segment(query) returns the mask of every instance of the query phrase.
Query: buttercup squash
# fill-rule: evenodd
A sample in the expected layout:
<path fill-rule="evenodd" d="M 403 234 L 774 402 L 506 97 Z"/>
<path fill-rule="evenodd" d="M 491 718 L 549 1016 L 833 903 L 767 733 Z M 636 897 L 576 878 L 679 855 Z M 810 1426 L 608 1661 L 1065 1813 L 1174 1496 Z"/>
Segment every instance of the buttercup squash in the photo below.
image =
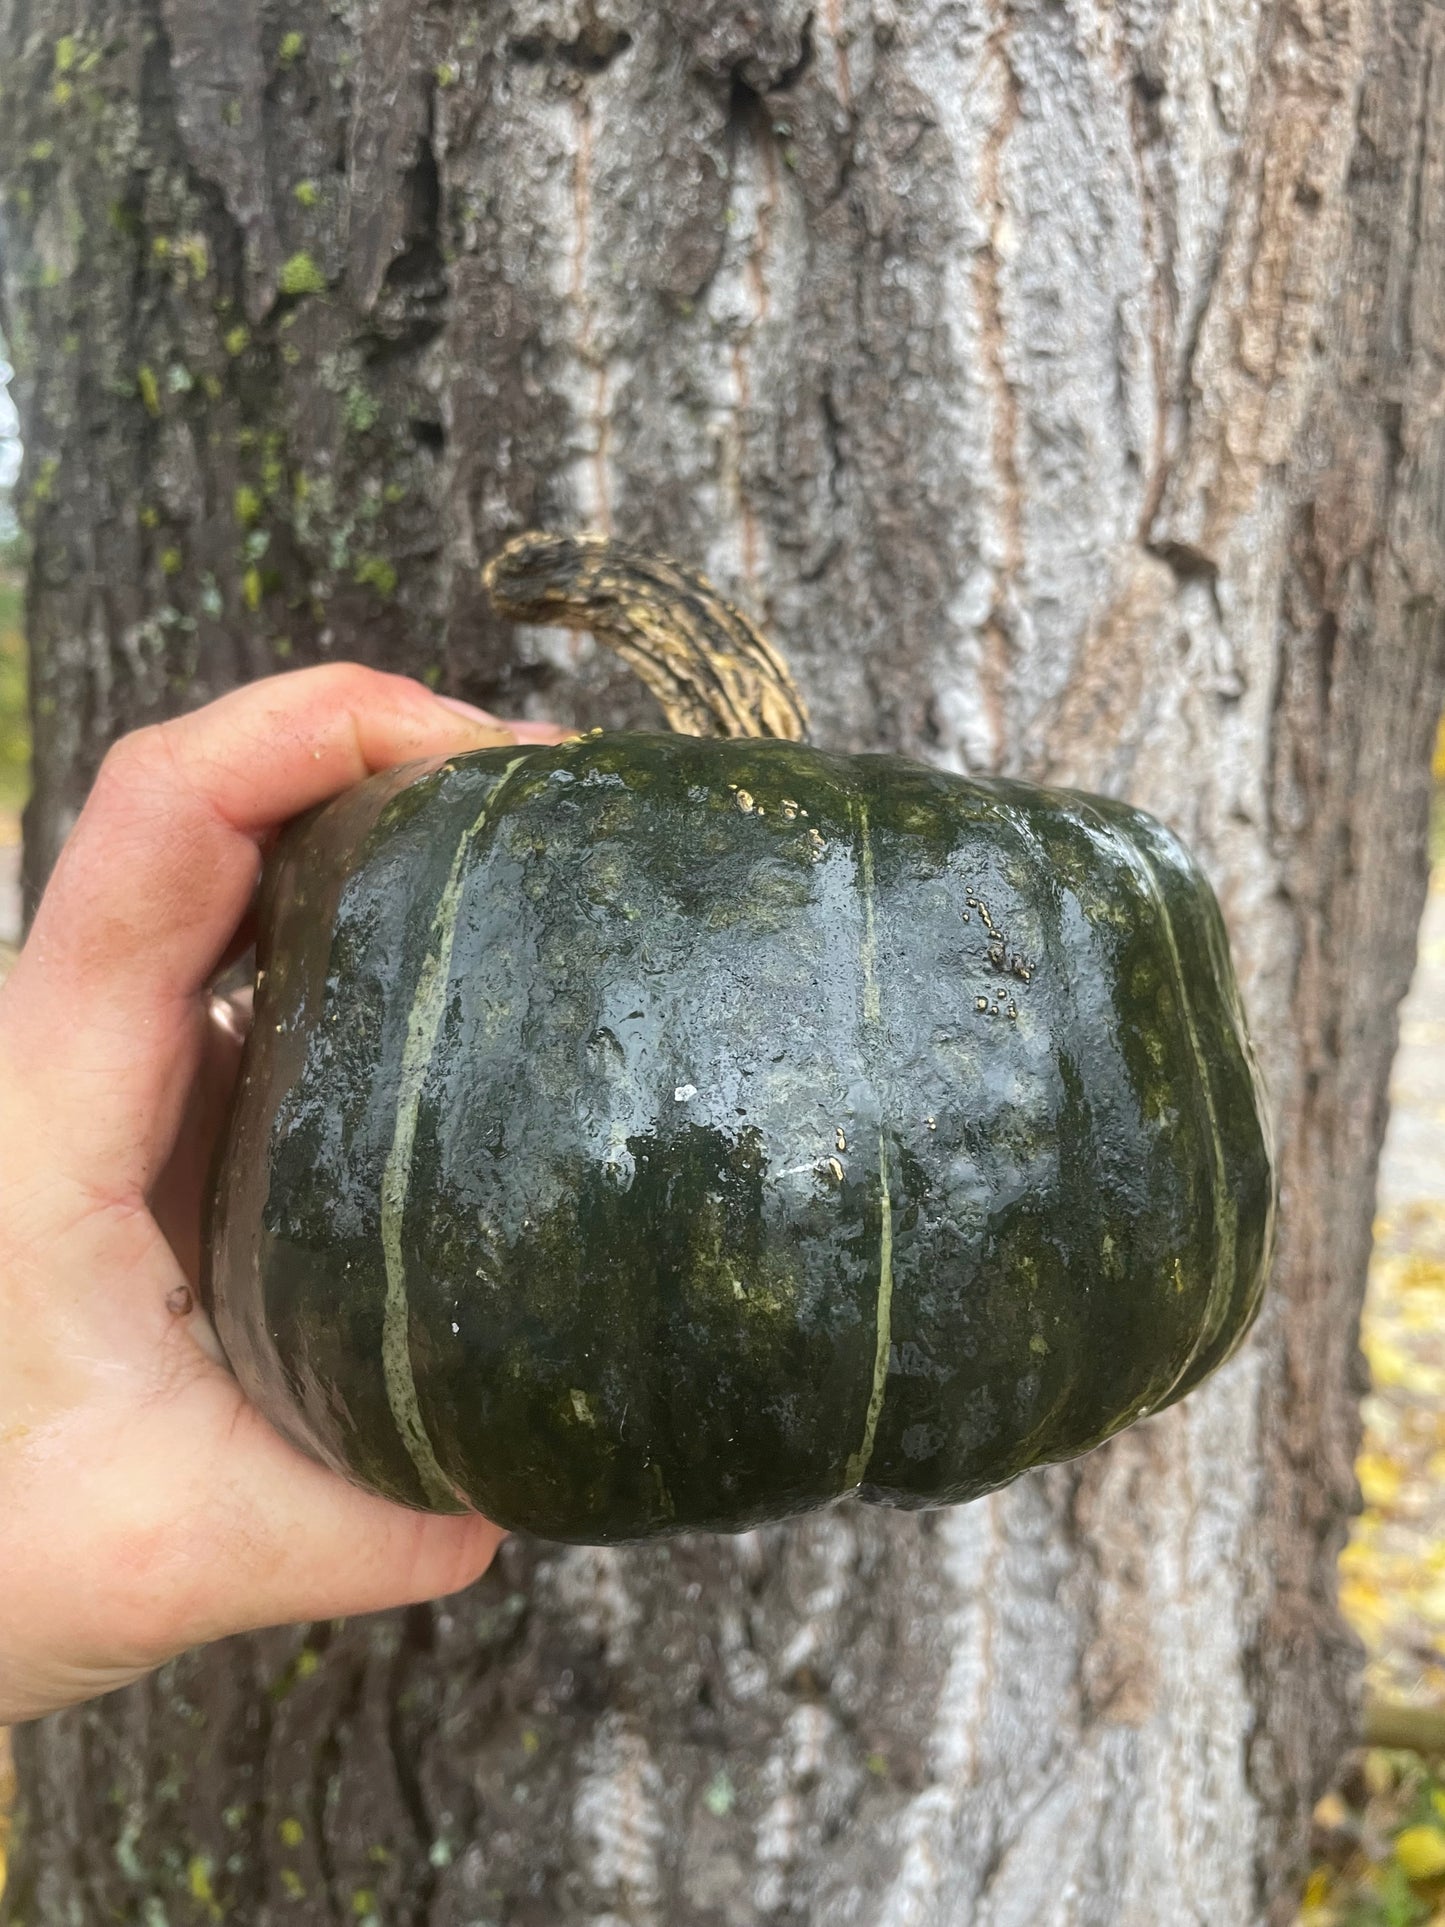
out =
<path fill-rule="evenodd" d="M 970 1499 L 1043 1462 L 1070 1457 L 1183 1395 L 1234 1350 L 1257 1310 L 1269 1256 L 1274 1193 L 1268 1135 L 1221 919 L 1210 887 L 1176 838 L 1145 813 L 1097 797 L 946 774 L 893 756 L 837 756 L 802 744 L 803 714 L 782 663 L 749 623 L 692 574 L 594 538 L 528 536 L 488 571 L 496 601 L 513 616 L 593 628 L 647 678 L 679 734 L 597 734 L 554 747 L 493 750 L 376 777 L 289 829 L 263 884 L 257 1004 L 214 1197 L 208 1292 L 223 1345 L 246 1391 L 285 1433 L 352 1479 L 419 1508 L 475 1507 L 504 1525 L 573 1541 L 608 1542 L 691 1528 L 735 1530 L 849 1495 L 907 1507 Z"/>

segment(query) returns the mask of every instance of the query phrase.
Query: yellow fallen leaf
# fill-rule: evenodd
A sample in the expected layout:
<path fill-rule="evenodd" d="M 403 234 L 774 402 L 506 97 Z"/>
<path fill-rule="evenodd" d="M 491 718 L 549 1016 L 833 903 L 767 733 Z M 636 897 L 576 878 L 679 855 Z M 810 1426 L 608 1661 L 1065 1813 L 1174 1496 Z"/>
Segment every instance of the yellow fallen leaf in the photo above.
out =
<path fill-rule="evenodd" d="M 1324 1905 L 1328 1898 L 1331 1882 L 1328 1870 L 1322 1867 L 1316 1867 L 1310 1874 L 1301 1902 L 1306 1909 L 1318 1908 Z"/>
<path fill-rule="evenodd" d="M 1339 1605 L 1350 1624 L 1368 1641 L 1377 1636 L 1389 1625 L 1392 1612 L 1391 1604 L 1376 1587 L 1361 1579 L 1353 1579 L 1340 1585 Z"/>
<path fill-rule="evenodd" d="M 1401 1383 L 1410 1368 L 1410 1362 L 1400 1350 L 1375 1333 L 1365 1332 L 1362 1336 L 1362 1348 L 1365 1352 L 1373 1380 L 1376 1385 L 1390 1386 Z"/>
<path fill-rule="evenodd" d="M 1367 1451 L 1362 1453 L 1357 1461 L 1356 1472 L 1366 1504 L 1376 1507 L 1388 1507 L 1399 1494 L 1403 1476 L 1400 1467 L 1377 1452 Z"/>
<path fill-rule="evenodd" d="M 1410 1880 L 1429 1880 L 1445 1872 L 1445 1830 L 1429 1823 L 1404 1829 L 1396 1838 L 1394 1845 L 1396 1859 Z"/>
<path fill-rule="evenodd" d="M 1398 1346 L 1377 1334 L 1365 1334 L 1361 1341 L 1369 1364 L 1373 1381 L 1377 1387 L 1396 1388 L 1428 1396 L 1445 1395 L 1445 1371 L 1423 1365 L 1412 1359 Z"/>

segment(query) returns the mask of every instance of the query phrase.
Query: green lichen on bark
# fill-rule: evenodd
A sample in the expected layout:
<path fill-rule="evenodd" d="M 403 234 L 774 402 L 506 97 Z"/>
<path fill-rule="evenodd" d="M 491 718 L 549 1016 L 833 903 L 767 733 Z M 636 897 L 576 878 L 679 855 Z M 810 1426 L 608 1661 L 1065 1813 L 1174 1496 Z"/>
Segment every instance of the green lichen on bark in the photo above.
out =
<path fill-rule="evenodd" d="M 26 867 L 32 884 L 43 872 L 111 734 L 269 668 L 348 653 L 420 670 L 434 657 L 437 599 L 438 452 L 412 422 L 435 407 L 418 385 L 422 336 L 411 337 L 410 295 L 362 304 L 338 279 L 335 141 L 347 90 L 310 78 L 309 51 L 321 47 L 334 75 L 354 67 L 357 48 L 337 21 L 288 26 L 265 55 L 254 22 L 208 51 L 199 27 L 195 88 L 173 63 L 180 25 L 165 22 L 156 0 L 130 11 L 92 0 L 54 43 L 34 34 L 6 51 L 0 158 L 8 249 L 4 314 L 14 349 L 27 452 L 19 499 L 33 548 L 31 637 L 39 774 Z M 261 109 L 292 179 L 315 190 L 282 194 L 226 159 L 253 139 L 231 110 L 259 103 L 249 65 L 262 57 L 271 75 Z M 92 641 L 103 635 L 116 663 L 98 707 L 88 695 Z"/>

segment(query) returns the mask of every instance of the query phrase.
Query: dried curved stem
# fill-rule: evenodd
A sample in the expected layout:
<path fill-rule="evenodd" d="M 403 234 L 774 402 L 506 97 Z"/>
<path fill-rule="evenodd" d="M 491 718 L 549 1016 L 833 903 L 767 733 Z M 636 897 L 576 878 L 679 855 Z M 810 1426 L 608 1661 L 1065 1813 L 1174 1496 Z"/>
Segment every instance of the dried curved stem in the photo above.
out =
<path fill-rule="evenodd" d="M 625 661 L 656 696 L 671 728 L 682 734 L 803 740 L 808 724 L 803 703 L 784 661 L 748 617 L 720 597 L 701 574 L 594 534 L 572 536 L 535 532 L 516 537 L 487 566 L 483 578 L 498 613 L 517 621 L 587 630 Z"/>

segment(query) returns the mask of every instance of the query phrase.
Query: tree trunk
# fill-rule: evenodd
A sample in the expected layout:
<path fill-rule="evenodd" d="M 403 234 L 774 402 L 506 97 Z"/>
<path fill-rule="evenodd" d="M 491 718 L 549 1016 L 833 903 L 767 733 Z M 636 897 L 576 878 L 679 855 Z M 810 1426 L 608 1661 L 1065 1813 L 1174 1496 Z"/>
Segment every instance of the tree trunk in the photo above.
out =
<path fill-rule="evenodd" d="M 234 1641 L 17 1737 L 23 1801 L 9 1920 L 651 1926 L 1239 1923 L 1288 1919 L 1312 1802 L 1354 1727 L 1357 1654 L 1334 1608 L 1334 1564 L 1354 1495 L 1358 1320 L 1388 1067 L 1424 889 L 1429 736 L 1441 701 L 1445 448 L 1445 15 L 1417 0 L 490 0 L 292 0 L 0 0 L 5 322 L 22 376 L 37 767 L 25 862 L 37 890 L 108 743 L 120 730 L 280 666 L 342 654 L 406 669 L 501 708 L 611 725 L 656 714 L 624 674 L 569 637 L 511 635 L 485 608 L 479 565 L 524 524 L 602 525 L 701 565 L 767 621 L 803 683 L 819 741 L 1107 789 L 1163 814 L 1203 857 L 1224 903 L 1279 1123 L 1284 1226 L 1272 1300 L 1248 1351 L 1179 1409 L 984 1502 L 919 1517 L 846 1507 L 771 1531 L 600 1553 L 513 1542 L 482 1586 L 431 1609 Z"/>

